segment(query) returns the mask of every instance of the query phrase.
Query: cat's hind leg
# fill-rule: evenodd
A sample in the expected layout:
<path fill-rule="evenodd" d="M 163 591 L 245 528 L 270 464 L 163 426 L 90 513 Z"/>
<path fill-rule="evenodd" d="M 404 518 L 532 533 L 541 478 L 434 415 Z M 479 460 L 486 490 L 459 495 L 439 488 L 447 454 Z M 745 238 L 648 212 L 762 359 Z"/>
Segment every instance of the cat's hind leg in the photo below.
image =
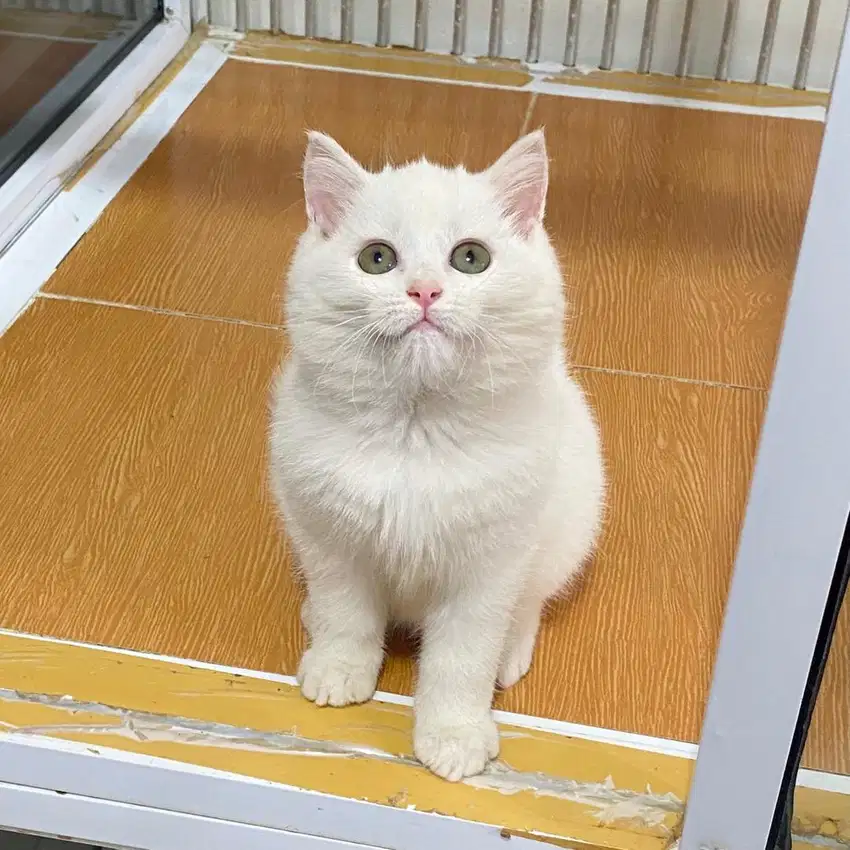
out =
<path fill-rule="evenodd" d="M 568 593 L 574 580 L 581 572 L 585 554 L 584 548 L 570 552 L 560 539 L 554 544 L 548 543 L 541 547 L 536 556 L 535 564 L 523 593 L 513 611 L 510 625 L 501 658 L 497 680 L 499 687 L 505 689 L 512 687 L 528 673 L 531 666 L 544 611 L 548 602 Z M 550 557 L 551 552 L 563 553 L 558 557 Z"/>
<path fill-rule="evenodd" d="M 528 589 L 514 610 L 511 626 L 507 636 L 500 664 L 497 681 L 500 688 L 505 689 L 512 687 L 528 673 L 531 665 L 540 625 L 544 601 L 539 592 L 533 589 Z"/>

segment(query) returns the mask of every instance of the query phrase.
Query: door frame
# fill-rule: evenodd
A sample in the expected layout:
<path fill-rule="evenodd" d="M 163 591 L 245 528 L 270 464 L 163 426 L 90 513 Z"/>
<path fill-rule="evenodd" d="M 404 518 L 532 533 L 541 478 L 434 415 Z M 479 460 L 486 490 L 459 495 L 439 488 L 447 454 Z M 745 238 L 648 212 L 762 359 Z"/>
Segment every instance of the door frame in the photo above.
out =
<path fill-rule="evenodd" d="M 811 668 L 836 569 L 850 507 L 850 337 L 850 298 L 847 223 L 850 219 L 850 57 L 846 37 L 838 61 L 819 161 L 766 413 L 721 636 L 680 849 L 760 850 L 767 845 Z"/>

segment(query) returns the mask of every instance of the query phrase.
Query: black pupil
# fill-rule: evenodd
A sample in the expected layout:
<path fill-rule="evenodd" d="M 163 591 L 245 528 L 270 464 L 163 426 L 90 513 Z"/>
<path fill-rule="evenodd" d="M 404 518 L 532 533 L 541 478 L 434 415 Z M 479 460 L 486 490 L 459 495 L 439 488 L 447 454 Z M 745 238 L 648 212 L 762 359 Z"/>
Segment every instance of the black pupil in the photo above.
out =
<path fill-rule="evenodd" d="M 383 252 L 380 250 L 375 250 L 373 254 L 373 261 L 376 265 L 380 265 L 383 260 Z"/>
<path fill-rule="evenodd" d="M 475 258 L 473 250 L 469 249 L 465 255 L 465 259 L 467 263 L 471 265 L 475 263 Z"/>

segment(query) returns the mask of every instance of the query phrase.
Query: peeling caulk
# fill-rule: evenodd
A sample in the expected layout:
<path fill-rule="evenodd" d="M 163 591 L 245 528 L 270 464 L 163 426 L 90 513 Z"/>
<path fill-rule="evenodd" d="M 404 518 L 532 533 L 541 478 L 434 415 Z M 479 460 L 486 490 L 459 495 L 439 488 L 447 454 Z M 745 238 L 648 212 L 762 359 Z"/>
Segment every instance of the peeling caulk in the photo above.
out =
<path fill-rule="evenodd" d="M 67 695 L 59 697 L 0 689 L 0 701 L 42 705 L 65 710 L 72 716 L 81 713 L 93 714 L 118 721 L 117 723 L 59 723 L 42 726 L 17 727 L 16 731 L 23 734 L 46 735 L 65 733 L 115 735 L 139 741 L 159 741 L 265 752 L 322 757 L 367 758 L 404 764 L 419 765 L 414 759 L 365 746 L 314 739 L 301 736 L 294 731 L 265 732 L 226 724 L 123 709 L 97 703 L 78 701 Z"/>
<path fill-rule="evenodd" d="M 673 793 L 655 794 L 649 787 L 642 793 L 627 789 L 618 789 L 609 775 L 603 782 L 584 782 L 562 777 L 554 777 L 541 773 L 526 773 L 513 770 L 497 763 L 490 766 L 484 774 L 469 778 L 466 782 L 474 787 L 485 788 L 509 795 L 525 791 L 529 791 L 539 796 L 554 797 L 594 807 L 599 821 L 606 826 L 621 825 L 625 822 L 654 827 L 663 826 L 666 816 L 671 813 L 681 816 L 684 810 L 683 802 Z"/>
<path fill-rule="evenodd" d="M 599 70 L 598 67 L 577 65 L 568 67 L 558 62 L 545 61 L 534 63 L 529 63 L 523 62 L 522 67 L 533 74 L 546 77 L 554 75 L 565 75 L 560 83 L 569 83 L 570 77 L 581 76 L 586 76 Z"/>
<path fill-rule="evenodd" d="M 523 63 L 523 66 L 532 73 L 547 74 L 558 74 L 564 71 L 565 69 L 564 65 L 558 62 L 546 61 L 540 61 L 542 62 L 528 63 Z"/>
<path fill-rule="evenodd" d="M 827 847 L 827 850 L 846 850 L 850 845 L 839 839 L 823 836 L 811 836 L 799 835 L 795 833 L 793 837 L 795 848 L 799 847 L 799 850 L 822 850 Z"/>
<path fill-rule="evenodd" d="M 100 716 L 113 722 L 58 723 L 40 726 L 18 727 L 16 732 L 33 735 L 88 734 L 125 737 L 138 741 L 168 742 L 271 753 L 332 758 L 363 758 L 410 766 L 421 767 L 413 757 L 391 753 L 380 749 L 349 743 L 319 740 L 298 735 L 296 731 L 260 731 L 228 724 L 124 709 L 102 704 L 75 700 L 71 695 L 55 696 L 0 689 L 0 701 L 41 705 L 60 709 L 72 716 L 83 713 Z M 503 763 L 494 763 L 481 775 L 463 780 L 468 786 L 510 794 L 526 792 L 578 802 L 594 807 L 601 824 L 610 825 L 627 821 L 648 826 L 662 825 L 666 814 L 683 812 L 682 802 L 673 794 L 655 795 L 648 787 L 646 793 L 617 789 L 610 777 L 601 783 L 582 782 L 572 779 L 518 771 Z"/>
<path fill-rule="evenodd" d="M 0 689 L 0 701 L 48 706 L 67 712 L 69 722 L 15 728 L 18 733 L 37 735 L 82 734 L 125 737 L 138 741 L 168 742 L 227 749 L 330 758 L 367 759 L 422 768 L 413 757 L 352 743 L 319 740 L 299 735 L 296 730 L 262 731 L 228 724 L 148 712 L 134 711 L 102 704 L 76 700 L 69 695 L 55 696 Z M 523 792 L 577 802 L 595 809 L 597 818 L 603 826 L 632 824 L 647 827 L 663 827 L 666 816 L 672 813 L 681 817 L 684 807 L 682 801 L 672 793 L 655 794 L 648 786 L 645 792 L 617 788 L 611 776 L 602 782 L 586 782 L 539 773 L 517 771 L 504 763 L 498 762 L 490 765 L 483 774 L 463 780 L 468 787 L 511 795 Z M 103 718 L 103 722 L 74 722 L 73 717 L 83 713 Z M 416 808 L 405 799 L 396 803 L 409 809 Z"/>
<path fill-rule="evenodd" d="M 137 741 L 167 742 L 239 750 L 331 758 L 353 758 L 374 760 L 419 767 L 419 763 L 412 757 L 352 743 L 319 740 L 298 735 L 296 731 L 260 731 L 228 724 L 124 709 L 102 704 L 75 700 L 71 695 L 55 696 L 0 689 L 0 701 L 41 705 L 59 709 L 72 716 L 83 713 L 102 717 L 112 723 L 73 722 L 16 728 L 19 733 L 38 735 L 70 733 L 125 737 Z M 603 825 L 621 824 L 625 821 L 653 827 L 663 825 L 665 817 L 671 813 L 682 815 L 683 803 L 673 794 L 654 794 L 649 787 L 642 793 L 616 787 L 610 776 L 602 783 L 584 782 L 545 774 L 516 771 L 503 763 L 494 763 L 483 774 L 464 781 L 468 786 L 509 794 L 524 792 L 578 802 L 595 808 L 597 817 Z"/>

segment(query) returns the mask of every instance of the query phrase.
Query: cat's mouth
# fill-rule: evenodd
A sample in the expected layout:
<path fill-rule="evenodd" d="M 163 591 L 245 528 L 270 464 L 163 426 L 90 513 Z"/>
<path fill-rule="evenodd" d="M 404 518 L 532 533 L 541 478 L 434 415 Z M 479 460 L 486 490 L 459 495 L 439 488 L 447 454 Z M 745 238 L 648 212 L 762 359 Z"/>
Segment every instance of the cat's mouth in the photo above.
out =
<path fill-rule="evenodd" d="M 443 329 L 439 324 L 435 322 L 433 318 L 428 316 L 424 316 L 407 327 L 402 336 L 407 336 L 412 334 L 435 333 L 444 333 Z"/>

